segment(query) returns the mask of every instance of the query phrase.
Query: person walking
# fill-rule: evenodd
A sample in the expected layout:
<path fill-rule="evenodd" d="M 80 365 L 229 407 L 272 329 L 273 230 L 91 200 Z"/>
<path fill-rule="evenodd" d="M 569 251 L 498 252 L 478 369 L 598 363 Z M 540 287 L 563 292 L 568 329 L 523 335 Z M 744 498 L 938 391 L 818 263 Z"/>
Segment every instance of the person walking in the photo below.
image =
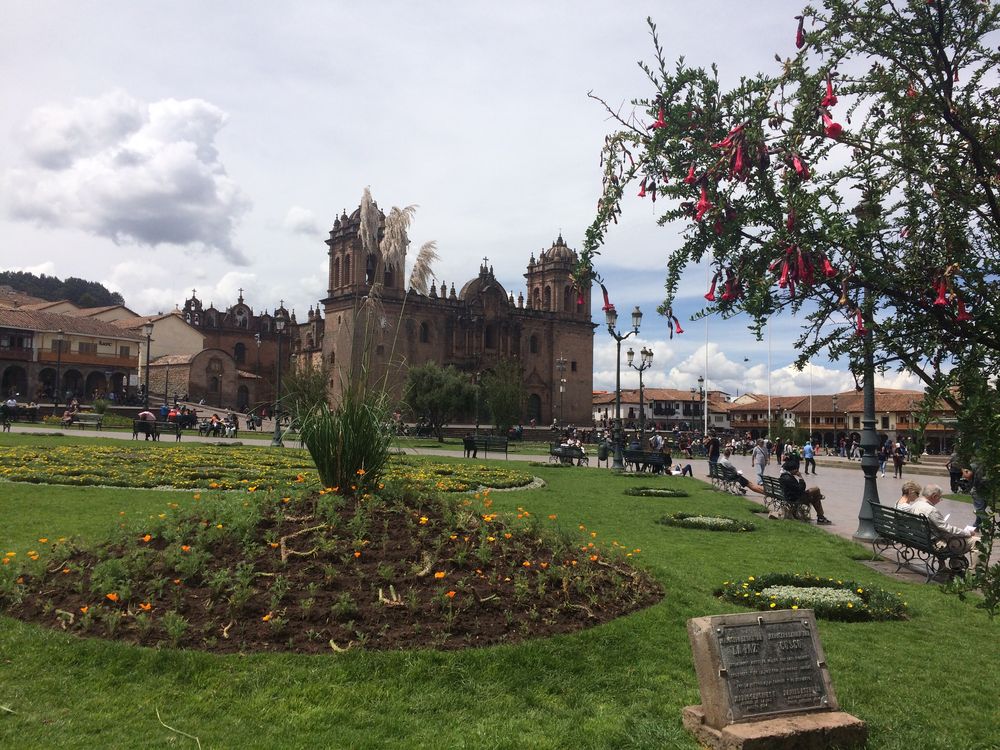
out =
<path fill-rule="evenodd" d="M 897 441 L 894 446 L 892 456 L 894 467 L 894 478 L 902 479 L 903 475 L 903 467 L 905 460 L 905 450 L 903 447 L 901 442 Z"/>
<path fill-rule="evenodd" d="M 769 453 L 763 439 L 758 439 L 751 454 L 751 462 L 756 472 L 758 479 L 758 484 L 763 484 L 763 478 L 765 469 L 769 462 Z"/>
<path fill-rule="evenodd" d="M 803 456 L 805 467 L 804 472 L 807 476 L 810 472 L 810 465 L 812 468 L 812 474 L 816 475 L 816 467 L 814 453 L 814 447 L 811 441 L 807 440 L 803 446 Z"/>

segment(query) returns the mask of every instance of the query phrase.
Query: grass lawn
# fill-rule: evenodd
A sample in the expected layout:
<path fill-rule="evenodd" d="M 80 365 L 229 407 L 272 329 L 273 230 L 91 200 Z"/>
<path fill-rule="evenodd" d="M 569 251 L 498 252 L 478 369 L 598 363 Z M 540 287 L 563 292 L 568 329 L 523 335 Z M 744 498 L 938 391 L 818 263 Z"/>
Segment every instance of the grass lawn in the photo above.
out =
<path fill-rule="evenodd" d="M 753 503 L 712 491 L 696 480 L 661 480 L 689 490 L 690 497 L 671 499 L 624 495 L 627 486 L 652 484 L 650 478 L 621 478 L 604 471 L 530 468 L 549 483 L 544 488 L 493 493 L 494 510 L 526 508 L 589 540 L 591 533 L 642 550 L 635 560 L 660 579 L 667 592 L 661 604 L 612 623 L 573 634 L 516 645 L 467 651 L 348 652 L 315 656 L 282 654 L 222 656 L 190 651 L 141 649 L 101 640 L 84 640 L 0 616 L 0 707 L 0 748 L 195 746 L 193 741 L 164 729 L 156 719 L 199 738 L 203 747 L 610 748 L 697 748 L 680 724 L 681 707 L 700 701 L 685 628 L 687 618 L 741 610 L 712 596 L 723 581 L 774 571 L 807 572 L 852 579 L 904 593 L 913 619 L 900 622 L 850 623 L 819 621 L 820 633 L 841 707 L 869 722 L 872 748 L 955 748 L 984 750 L 997 747 L 996 728 L 1000 723 L 1000 655 L 995 647 L 998 626 L 969 601 L 962 602 L 931 585 L 895 583 L 860 564 L 868 551 L 816 528 L 792 521 L 771 521 L 750 513 Z M 10 484 L 0 484 L 0 548 L 23 553 L 40 538 L 75 533 L 94 540 L 120 513 L 152 513 L 178 493 L 162 491 Z M 665 512 L 718 513 L 757 524 L 756 532 L 734 534 L 670 527 L 655 523 Z M 24 439 L 3 437 L 0 446 Z"/>

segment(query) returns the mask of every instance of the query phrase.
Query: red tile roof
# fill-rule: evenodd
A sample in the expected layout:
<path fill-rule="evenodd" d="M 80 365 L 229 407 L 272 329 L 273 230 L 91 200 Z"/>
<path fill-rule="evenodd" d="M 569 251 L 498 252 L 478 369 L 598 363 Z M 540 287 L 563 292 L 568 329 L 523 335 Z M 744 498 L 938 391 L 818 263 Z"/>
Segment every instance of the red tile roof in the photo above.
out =
<path fill-rule="evenodd" d="M 21 308 L 14 309 L 0 308 L 0 327 L 43 332 L 56 332 L 60 330 L 67 334 L 71 334 L 137 341 L 140 337 L 108 322 L 90 318 L 82 318 L 75 316 Z"/>

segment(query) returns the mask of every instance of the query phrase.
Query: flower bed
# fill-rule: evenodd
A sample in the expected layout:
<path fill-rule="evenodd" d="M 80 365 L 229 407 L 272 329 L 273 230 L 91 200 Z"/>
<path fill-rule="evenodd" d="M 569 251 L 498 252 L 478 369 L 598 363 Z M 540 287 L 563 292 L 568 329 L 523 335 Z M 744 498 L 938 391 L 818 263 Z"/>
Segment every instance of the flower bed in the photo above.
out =
<path fill-rule="evenodd" d="M 277 451 L 265 448 L 237 448 L 206 445 L 164 446 L 141 443 L 103 446 L 71 445 L 0 447 L 0 479 L 48 484 L 120 486 L 124 487 L 235 490 L 250 487 L 268 489 L 291 483 L 318 484 L 315 467 L 308 453 L 295 450 Z M 389 462 L 384 480 L 407 488 L 448 492 L 464 492 L 481 487 L 501 489 L 524 486 L 532 482 L 532 475 L 504 468 L 472 463 L 451 463 L 397 459 Z"/>
<path fill-rule="evenodd" d="M 680 498 L 689 496 L 688 492 L 669 487 L 629 487 L 623 493 L 631 496 L 656 497 L 661 497 Z"/>
<path fill-rule="evenodd" d="M 751 576 L 744 580 L 724 582 L 722 589 L 716 592 L 725 600 L 760 610 L 809 608 L 814 610 L 817 616 L 832 620 L 861 621 L 907 619 L 907 604 L 899 594 L 847 580 L 820 577 L 808 574 L 771 573 L 756 577 Z"/>
<path fill-rule="evenodd" d="M 74 540 L 41 538 L 25 555 L 11 549 L 0 560 L 0 611 L 11 616 L 77 634 L 151 646 L 186 647 L 220 652 L 287 651 L 325 653 L 349 649 L 456 648 L 507 643 L 589 627 L 656 603 L 663 596 L 659 583 L 630 563 L 642 550 L 597 543 L 594 531 L 585 544 L 518 507 L 516 514 L 494 511 L 487 490 L 472 497 L 387 490 L 381 495 L 346 496 L 327 489 L 316 491 L 196 493 L 168 504 L 159 515 L 121 515 L 111 538 L 94 546 L 81 546 Z"/>
<path fill-rule="evenodd" d="M 748 521 L 740 521 L 731 517 L 685 513 L 674 513 L 663 516 L 658 522 L 665 525 L 686 528 L 700 529 L 714 531 L 741 532 L 755 531 L 755 525 Z"/>

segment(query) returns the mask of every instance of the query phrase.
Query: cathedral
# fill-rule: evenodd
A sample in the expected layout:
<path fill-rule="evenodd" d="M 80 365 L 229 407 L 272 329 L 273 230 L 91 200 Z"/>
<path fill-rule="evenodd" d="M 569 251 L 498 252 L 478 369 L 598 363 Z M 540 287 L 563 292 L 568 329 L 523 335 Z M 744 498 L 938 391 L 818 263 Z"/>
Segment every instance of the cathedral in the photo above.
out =
<path fill-rule="evenodd" d="M 577 291 L 570 276 L 578 258 L 559 235 L 551 247 L 530 256 L 524 276 L 527 286 L 515 296 L 498 282 L 487 259 L 483 259 L 477 275 L 456 290 L 456 284 L 434 283 L 426 295 L 407 288 L 403 267 L 394 267 L 376 252 L 366 252 L 361 239 L 361 208 L 349 215 L 345 212 L 335 220 L 326 242 L 329 258 L 328 295 L 321 301 L 324 318 L 310 310 L 310 322 L 298 326 L 298 348 L 315 352 L 331 372 L 330 392 L 335 403 L 342 388 L 342 378 L 366 368 L 370 381 L 383 377 L 394 399 L 402 397 L 407 368 L 433 361 L 443 366 L 452 365 L 476 378 L 503 360 L 516 360 L 523 368 L 526 400 L 524 422 L 590 424 L 593 375 L 593 331 L 590 287 Z M 382 284 L 374 301 L 370 296 L 377 274 Z M 378 209 L 380 236 L 385 224 L 385 213 Z"/>

